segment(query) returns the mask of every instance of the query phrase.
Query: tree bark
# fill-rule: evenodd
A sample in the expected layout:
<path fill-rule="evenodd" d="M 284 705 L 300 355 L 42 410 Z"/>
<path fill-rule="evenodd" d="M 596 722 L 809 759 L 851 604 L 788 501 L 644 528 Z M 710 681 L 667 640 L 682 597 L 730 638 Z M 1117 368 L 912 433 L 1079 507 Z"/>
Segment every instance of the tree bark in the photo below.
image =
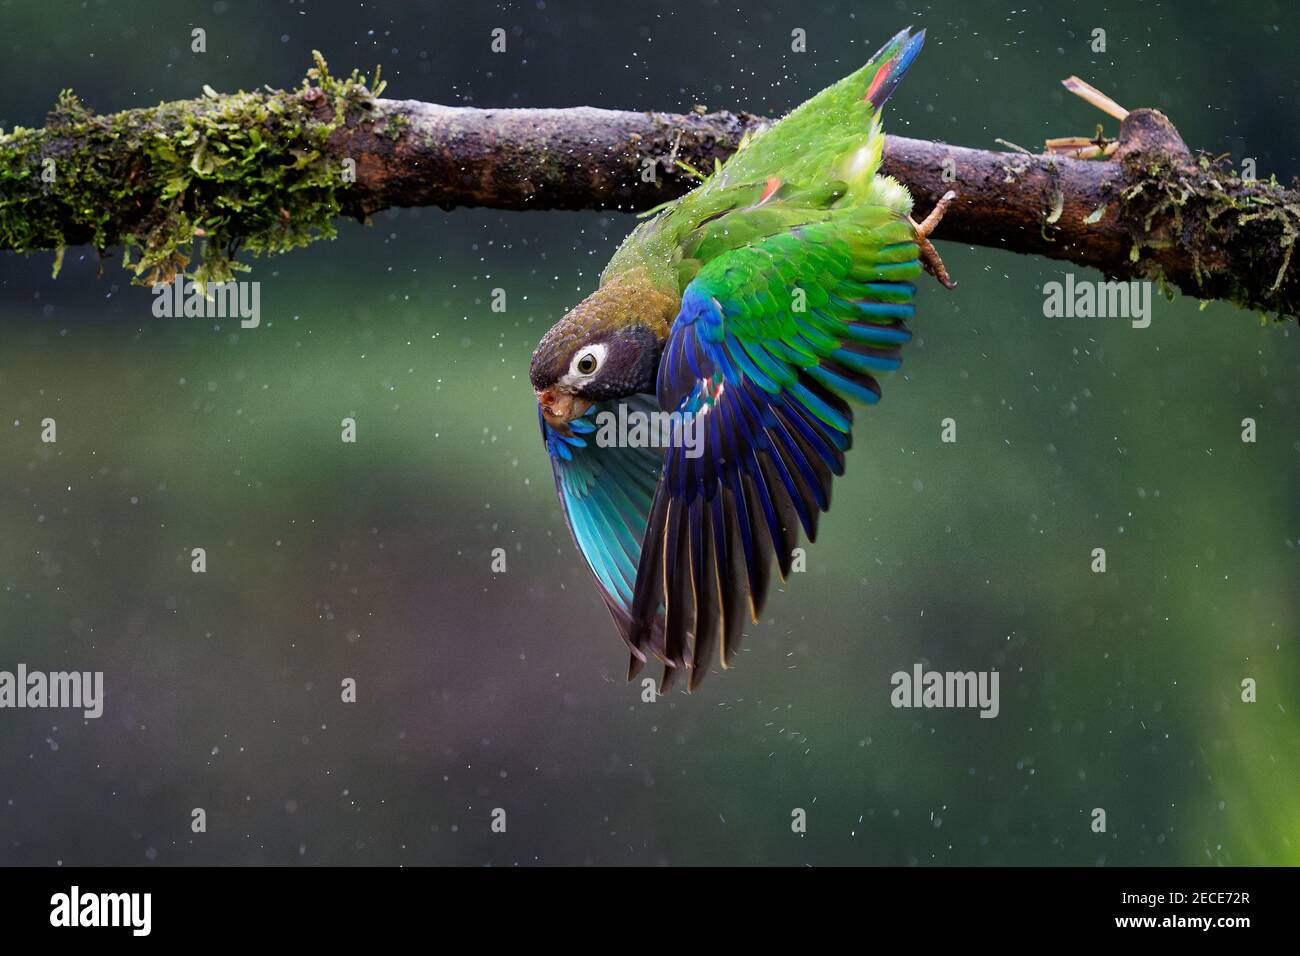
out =
<path fill-rule="evenodd" d="M 740 112 L 678 114 L 594 109 L 471 109 L 372 97 L 362 84 L 343 84 L 324 73 L 300 90 L 209 97 L 103 117 L 94 116 L 69 97 L 39 130 L 21 130 L 0 139 L 0 249 L 31 250 L 92 242 L 101 249 L 124 242 L 140 248 L 155 280 L 185 266 L 189 256 L 155 253 L 202 237 L 234 257 L 242 247 L 269 253 L 305 243 L 333 214 L 363 218 L 388 207 L 648 210 L 693 188 L 697 180 L 678 163 L 706 172 L 773 120 Z M 1292 253 L 1300 227 L 1300 189 L 1241 179 L 1220 159 L 1191 155 L 1169 120 L 1155 110 L 1135 110 L 1124 119 L 1113 158 L 1082 160 L 1061 155 L 990 151 L 894 136 L 886 138 L 884 170 L 909 186 L 921 216 L 950 188 L 959 194 L 932 238 L 1044 256 L 1099 270 L 1110 278 L 1155 280 L 1192 296 L 1224 300 L 1283 319 L 1300 313 L 1300 272 Z M 74 165 L 62 179 L 41 181 L 42 164 L 50 158 Z M 260 190 L 247 196 L 239 172 L 255 168 Z M 262 140 L 255 155 L 246 137 L 262 116 Z M 192 234 L 166 235 L 179 221 Z M 173 144 L 159 159 L 157 143 Z"/>

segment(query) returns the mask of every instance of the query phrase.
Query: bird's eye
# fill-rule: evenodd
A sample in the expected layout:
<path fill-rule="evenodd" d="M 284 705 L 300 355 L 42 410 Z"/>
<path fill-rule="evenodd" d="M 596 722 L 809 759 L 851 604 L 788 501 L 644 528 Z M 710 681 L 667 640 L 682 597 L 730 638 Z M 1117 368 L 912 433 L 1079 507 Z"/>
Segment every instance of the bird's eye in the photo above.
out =
<path fill-rule="evenodd" d="M 577 360 L 576 367 L 577 371 L 584 375 L 589 375 L 595 372 L 598 364 L 597 358 L 594 354 L 589 352 L 583 355 Z"/>

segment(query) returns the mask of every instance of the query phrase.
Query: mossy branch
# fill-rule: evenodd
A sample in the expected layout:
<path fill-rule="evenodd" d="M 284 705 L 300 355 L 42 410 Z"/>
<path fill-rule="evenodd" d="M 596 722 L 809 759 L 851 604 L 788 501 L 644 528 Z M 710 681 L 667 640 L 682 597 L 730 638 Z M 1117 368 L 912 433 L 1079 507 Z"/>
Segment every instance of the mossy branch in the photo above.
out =
<path fill-rule="evenodd" d="M 335 234 L 334 221 L 341 211 L 340 195 L 347 187 L 330 141 L 349 116 L 365 116 L 382 86 L 377 73 L 371 85 L 356 73 L 343 80 L 332 77 L 323 58 L 318 54 L 300 90 L 219 94 L 205 86 L 203 97 L 103 116 L 90 113 L 70 90 L 62 92 L 43 129 L 17 129 L 0 139 L 0 248 L 21 251 L 54 249 L 56 275 L 66 246 L 90 243 L 103 253 L 113 246 L 123 247 L 123 263 L 142 284 L 168 281 L 180 272 L 202 282 L 220 282 L 249 267 L 235 258 L 241 250 L 262 255 L 283 252 Z"/>
<path fill-rule="evenodd" d="M 711 169 L 772 120 L 743 113 L 671 114 L 590 109 L 524 110 L 467 109 L 382 99 L 380 78 L 334 78 L 320 55 L 298 90 L 221 94 L 102 116 L 90 113 L 70 92 L 62 95 L 43 128 L 0 135 L 0 250 L 54 250 L 56 269 L 64 247 L 89 243 L 101 251 L 123 247 L 125 263 L 141 283 L 168 280 L 180 271 L 202 281 L 223 281 L 242 268 L 239 253 L 276 254 L 333 234 L 337 216 L 360 218 L 394 206 L 485 206 L 503 209 L 649 209 L 694 187 L 693 169 Z M 887 139 L 884 169 L 909 186 L 922 213 L 951 188 L 960 194 L 933 237 L 1068 261 L 1119 278 L 1148 278 L 1200 298 L 1225 300 L 1282 319 L 1300 315 L 1300 266 L 1293 251 L 1300 228 L 1300 188 L 1240 178 L 1224 159 L 1192 155 L 1168 120 L 1156 110 L 1121 111 L 1123 118 L 1117 140 L 1055 139 L 1048 154 L 978 150 L 894 136 Z"/>

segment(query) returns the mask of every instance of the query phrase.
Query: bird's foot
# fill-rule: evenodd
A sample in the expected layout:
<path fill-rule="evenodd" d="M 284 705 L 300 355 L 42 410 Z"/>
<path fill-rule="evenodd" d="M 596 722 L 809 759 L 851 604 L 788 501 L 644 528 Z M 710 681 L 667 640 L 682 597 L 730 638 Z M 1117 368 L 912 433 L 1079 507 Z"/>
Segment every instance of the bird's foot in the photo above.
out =
<path fill-rule="evenodd" d="M 941 198 L 923 221 L 919 223 L 909 217 L 909 221 L 914 228 L 923 268 L 948 289 L 955 288 L 956 283 L 951 280 L 942 260 L 928 237 L 938 225 L 952 201 L 956 198 L 956 193 L 950 189 Z"/>

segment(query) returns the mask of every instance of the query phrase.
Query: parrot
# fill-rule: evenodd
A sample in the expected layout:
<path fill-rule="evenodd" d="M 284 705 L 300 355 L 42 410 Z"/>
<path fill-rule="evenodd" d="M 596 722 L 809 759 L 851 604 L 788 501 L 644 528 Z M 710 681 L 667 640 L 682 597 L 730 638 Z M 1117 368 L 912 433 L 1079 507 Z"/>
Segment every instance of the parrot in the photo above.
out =
<path fill-rule="evenodd" d="M 829 505 L 832 479 L 844 473 L 855 405 L 873 405 L 881 395 L 877 375 L 897 369 L 914 310 L 915 278 L 925 269 L 950 289 L 953 284 L 927 237 L 956 193 L 946 193 L 923 223 L 912 219 L 912 195 L 898 180 L 879 172 L 883 154 L 882 107 L 920 51 L 925 35 L 907 28 L 889 40 L 867 64 L 750 138 L 688 193 L 658 208 L 627 236 L 602 273 L 598 287 L 548 330 L 532 355 L 530 369 L 542 436 L 568 528 L 630 653 L 629 681 L 651 657 L 663 664 L 660 694 L 685 672 L 693 692 L 710 667 L 715 646 L 722 669 L 732 666 L 747 618 L 757 624 L 769 590 L 773 559 L 784 582 L 802 530 L 810 544 Z M 701 435 L 693 455 L 679 443 L 599 442 L 598 420 L 622 404 L 627 414 L 682 413 Z"/>

